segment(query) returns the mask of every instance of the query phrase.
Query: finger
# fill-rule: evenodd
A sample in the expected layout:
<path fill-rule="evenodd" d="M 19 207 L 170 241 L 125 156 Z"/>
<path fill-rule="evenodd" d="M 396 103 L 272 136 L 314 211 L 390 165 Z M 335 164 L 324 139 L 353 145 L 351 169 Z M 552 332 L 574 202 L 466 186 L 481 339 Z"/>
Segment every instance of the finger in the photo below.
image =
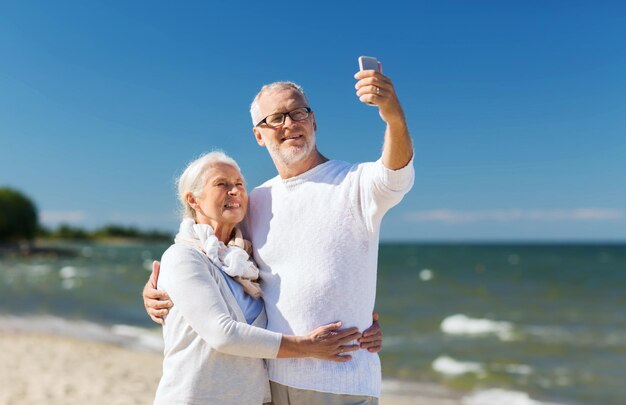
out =
<path fill-rule="evenodd" d="M 352 359 L 352 356 L 348 355 L 341 355 L 337 354 L 339 355 L 332 356 L 329 360 L 337 362 L 346 362 Z"/>
<path fill-rule="evenodd" d="M 363 341 L 359 341 L 360 347 L 360 348 L 365 349 L 372 347 L 379 346 L 381 346 L 383 341 L 381 340 L 383 339 L 377 339 L 379 340 Z"/>
<path fill-rule="evenodd" d="M 355 327 L 344 329 L 339 329 L 343 323 L 341 321 L 336 323 L 330 324 L 317 328 L 320 330 L 319 337 L 322 337 L 326 339 L 338 339 L 348 334 L 354 333 L 354 332 L 359 330 Z"/>
<path fill-rule="evenodd" d="M 164 324 L 164 320 L 162 318 L 153 316 L 151 314 L 150 318 L 156 323 L 162 325 Z"/>
<path fill-rule="evenodd" d="M 337 330 L 335 331 L 334 336 L 337 339 L 342 339 L 347 337 L 354 336 L 360 337 L 361 334 L 357 327 L 352 327 L 347 329 Z"/>
<path fill-rule="evenodd" d="M 144 302 L 146 308 L 157 309 L 165 309 L 170 308 L 174 305 L 173 304 L 170 300 L 161 300 L 149 299 Z"/>
<path fill-rule="evenodd" d="M 389 92 L 392 88 L 389 84 L 378 80 L 371 80 L 367 79 L 367 80 L 358 81 L 354 88 L 358 90 L 363 89 L 374 89 L 377 87 Z"/>
<path fill-rule="evenodd" d="M 382 337 L 382 329 L 377 321 L 373 324 L 363 332 L 363 336 L 366 337 L 377 335 L 381 335 Z"/>
<path fill-rule="evenodd" d="M 381 100 L 381 97 L 377 95 L 373 94 L 367 94 L 360 96 L 359 99 L 361 102 L 375 105 L 379 105 Z"/>
<path fill-rule="evenodd" d="M 385 95 L 383 94 L 384 90 L 382 87 L 376 86 L 371 86 L 369 89 L 369 90 L 372 94 L 376 94 L 378 96 L 382 97 Z"/>
<path fill-rule="evenodd" d="M 377 333 L 379 334 L 369 335 L 370 336 L 361 335 L 363 336 L 357 340 L 361 343 L 365 343 L 382 341 L 382 333 Z"/>
<path fill-rule="evenodd" d="M 152 264 L 152 270 L 151 274 L 149 278 L 149 284 L 152 288 L 156 289 L 157 287 L 158 278 L 160 270 L 160 264 L 159 262 L 155 260 Z"/>
<path fill-rule="evenodd" d="M 336 343 L 341 344 L 343 344 L 357 340 L 361 337 L 360 333 L 355 333 L 357 334 L 353 334 L 345 336 L 339 339 L 336 339 Z"/>
<path fill-rule="evenodd" d="M 376 70 L 362 70 L 354 74 L 354 78 L 358 80 L 365 79 L 363 78 L 375 77 L 381 79 L 388 79 L 385 75 L 380 72 Z"/>
<path fill-rule="evenodd" d="M 369 94 L 378 96 L 382 98 L 386 94 L 385 90 L 381 87 L 375 86 L 371 85 L 373 86 L 367 86 L 362 88 L 357 91 L 357 96 L 361 96 Z"/>
<path fill-rule="evenodd" d="M 338 347 L 336 351 L 337 354 L 345 353 L 359 350 L 361 346 L 357 345 L 343 345 L 339 347 Z"/>
<path fill-rule="evenodd" d="M 382 338 L 382 329 L 378 321 L 379 320 L 379 316 L 378 312 L 374 311 L 372 315 L 372 325 L 363 332 L 363 337 L 365 338 L 373 336 Z"/>
<path fill-rule="evenodd" d="M 369 77 L 372 77 L 374 74 L 375 70 L 359 70 L 354 74 L 354 78 L 358 80 Z"/>
<path fill-rule="evenodd" d="M 382 338 L 382 330 L 378 324 L 377 322 L 376 324 L 374 324 L 363 332 L 363 338 L 367 338 L 376 337 Z"/>
<path fill-rule="evenodd" d="M 166 316 L 169 312 L 169 310 L 167 309 L 157 309 L 149 308 L 147 311 L 150 316 L 153 316 L 162 318 Z"/>
<path fill-rule="evenodd" d="M 367 77 L 363 78 L 356 82 L 355 88 L 358 88 L 369 85 L 373 85 L 389 87 L 393 85 L 390 79 L 380 75 L 376 76 Z"/>
<path fill-rule="evenodd" d="M 368 337 L 377 335 L 381 335 L 382 337 L 382 329 L 377 321 L 375 321 L 372 325 L 363 332 L 363 337 Z"/>
<path fill-rule="evenodd" d="M 322 330 L 330 331 L 334 331 L 340 328 L 342 324 L 341 320 L 337 322 L 333 323 L 322 326 Z"/>
<path fill-rule="evenodd" d="M 381 351 L 382 349 L 382 345 L 378 345 L 380 346 L 376 346 L 368 348 L 368 352 L 373 353 L 377 353 Z"/>
<path fill-rule="evenodd" d="M 160 300 L 165 301 L 169 300 L 169 296 L 165 291 L 153 289 L 147 289 L 144 293 L 144 298 L 156 300 Z"/>

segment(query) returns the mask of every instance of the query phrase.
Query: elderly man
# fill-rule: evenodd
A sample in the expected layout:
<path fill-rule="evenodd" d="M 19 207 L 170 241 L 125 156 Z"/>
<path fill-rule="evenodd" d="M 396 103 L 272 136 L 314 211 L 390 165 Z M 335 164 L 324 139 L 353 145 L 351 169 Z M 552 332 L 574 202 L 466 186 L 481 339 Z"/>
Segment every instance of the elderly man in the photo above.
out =
<path fill-rule="evenodd" d="M 315 139 L 316 119 L 300 86 L 290 82 L 277 82 L 264 86 L 254 99 L 251 106 L 254 135 L 259 145 L 267 148 L 279 174 L 252 191 L 245 230 L 253 245 L 254 257 L 260 268 L 268 320 L 267 329 L 286 334 L 304 334 L 320 325 L 339 320 L 345 325 L 366 329 L 371 323 L 375 299 L 379 231 L 383 215 L 402 199 L 413 183 L 412 144 L 403 111 L 389 78 L 373 69 L 357 72 L 356 94 L 362 102 L 375 105 L 386 126 L 382 156 L 377 162 L 354 164 L 328 159 L 317 150 Z M 267 360 L 274 404 L 375 404 L 380 395 L 381 375 L 377 337 L 366 340 L 370 348 L 352 353 L 352 360 L 345 362 L 332 362 L 309 358 Z M 161 315 L 151 298 L 159 295 L 148 284 L 143 296 L 150 315 Z"/>

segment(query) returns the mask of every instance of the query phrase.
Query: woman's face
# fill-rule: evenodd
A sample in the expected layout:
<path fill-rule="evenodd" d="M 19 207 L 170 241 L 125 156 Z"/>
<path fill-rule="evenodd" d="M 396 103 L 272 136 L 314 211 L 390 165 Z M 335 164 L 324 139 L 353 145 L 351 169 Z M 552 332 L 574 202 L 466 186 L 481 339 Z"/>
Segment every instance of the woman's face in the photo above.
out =
<path fill-rule="evenodd" d="M 218 163 L 207 169 L 207 180 L 200 196 L 190 198 L 195 201 L 189 203 L 196 212 L 196 222 L 211 225 L 215 231 L 224 227 L 233 227 L 244 219 L 246 212 L 248 199 L 245 185 L 240 172 L 234 167 L 226 163 Z"/>

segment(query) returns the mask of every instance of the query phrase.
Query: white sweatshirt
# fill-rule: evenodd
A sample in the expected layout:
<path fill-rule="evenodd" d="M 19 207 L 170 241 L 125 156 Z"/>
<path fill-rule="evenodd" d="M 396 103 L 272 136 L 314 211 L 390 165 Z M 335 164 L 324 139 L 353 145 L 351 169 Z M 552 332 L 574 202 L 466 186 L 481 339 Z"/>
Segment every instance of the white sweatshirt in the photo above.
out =
<path fill-rule="evenodd" d="M 406 167 L 396 171 L 385 168 L 381 161 L 352 165 L 342 161 L 330 160 L 294 178 L 284 179 L 276 176 L 251 192 L 246 228 L 253 246 L 255 258 L 260 269 L 268 319 L 268 330 L 291 335 L 304 335 L 318 326 L 341 320 L 345 327 L 357 326 L 362 332 L 371 325 L 375 299 L 379 230 L 383 215 L 393 206 L 398 203 L 413 184 L 414 172 L 412 160 Z M 353 360 L 343 363 L 308 358 L 296 359 L 274 359 L 268 361 L 270 380 L 292 387 L 341 394 L 380 396 L 381 369 L 378 355 L 360 350 L 352 353 Z"/>

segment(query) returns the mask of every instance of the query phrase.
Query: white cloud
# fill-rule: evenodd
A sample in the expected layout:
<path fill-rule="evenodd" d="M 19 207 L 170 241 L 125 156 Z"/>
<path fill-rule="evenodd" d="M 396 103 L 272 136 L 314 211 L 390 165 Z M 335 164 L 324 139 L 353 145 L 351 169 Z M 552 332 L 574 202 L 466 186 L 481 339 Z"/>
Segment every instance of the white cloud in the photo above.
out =
<path fill-rule="evenodd" d="M 458 223 L 463 223 L 487 221 L 505 222 L 529 220 L 536 221 L 573 221 L 584 220 L 588 221 L 611 220 L 624 220 L 625 214 L 623 210 L 615 209 L 580 208 L 578 209 L 540 210 L 506 209 L 490 210 L 463 211 L 459 210 L 440 209 L 412 212 L 407 215 L 410 220 L 417 222 L 423 222 L 430 221 L 435 222 Z"/>
<path fill-rule="evenodd" d="M 54 225 L 62 223 L 73 224 L 82 223 L 86 218 L 86 214 L 82 211 L 42 211 L 40 214 L 40 219 L 42 223 L 49 225 Z"/>

